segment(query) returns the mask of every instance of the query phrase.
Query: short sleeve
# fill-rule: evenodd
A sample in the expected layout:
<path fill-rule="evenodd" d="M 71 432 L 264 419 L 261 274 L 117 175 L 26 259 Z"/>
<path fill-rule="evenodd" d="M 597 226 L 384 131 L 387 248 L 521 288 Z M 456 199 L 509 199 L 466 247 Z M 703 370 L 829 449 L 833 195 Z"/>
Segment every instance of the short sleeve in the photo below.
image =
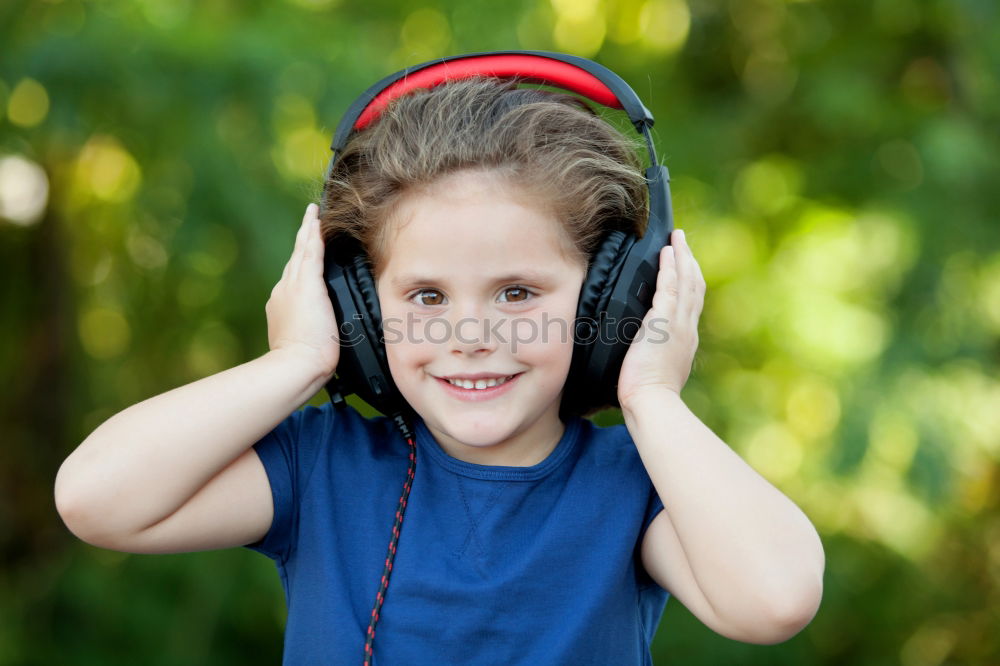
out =
<path fill-rule="evenodd" d="M 308 406 L 292 413 L 257 442 L 253 446 L 266 472 L 271 490 L 274 509 L 272 523 L 267 533 L 259 540 L 245 546 L 281 563 L 287 560 L 296 536 L 298 514 L 297 510 L 298 502 L 308 483 L 319 450 L 326 441 L 330 428 L 331 415 L 327 405 L 322 408 Z"/>
<path fill-rule="evenodd" d="M 651 487 L 650 496 L 644 518 L 642 529 L 639 536 L 643 538 L 647 530 L 652 521 L 656 516 L 664 507 L 660 498 L 654 487 Z"/>
<path fill-rule="evenodd" d="M 642 526 L 636 546 L 635 553 L 635 563 L 638 583 L 640 588 L 658 585 L 652 578 L 651 578 L 642 565 L 641 554 L 641 546 L 649 526 L 654 519 L 664 507 L 663 502 L 650 481 L 650 494 L 647 504 Z"/>

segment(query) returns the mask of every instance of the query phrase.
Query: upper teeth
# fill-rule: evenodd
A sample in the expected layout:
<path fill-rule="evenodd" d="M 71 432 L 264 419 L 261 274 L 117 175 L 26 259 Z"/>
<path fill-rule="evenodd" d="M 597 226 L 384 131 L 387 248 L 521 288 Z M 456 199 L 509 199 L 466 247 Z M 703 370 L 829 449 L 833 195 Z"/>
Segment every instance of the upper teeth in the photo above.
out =
<path fill-rule="evenodd" d="M 499 385 L 511 379 L 514 375 L 496 379 L 480 379 L 475 381 L 462 379 L 447 379 L 448 382 L 454 385 L 467 389 L 483 389 Z"/>

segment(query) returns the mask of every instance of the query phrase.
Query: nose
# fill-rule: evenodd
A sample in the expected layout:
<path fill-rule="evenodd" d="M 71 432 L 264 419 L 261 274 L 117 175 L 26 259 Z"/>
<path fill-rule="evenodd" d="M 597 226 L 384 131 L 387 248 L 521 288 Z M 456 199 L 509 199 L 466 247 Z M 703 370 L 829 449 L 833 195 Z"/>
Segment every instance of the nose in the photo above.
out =
<path fill-rule="evenodd" d="M 499 342 L 496 329 L 496 322 L 492 319 L 488 309 L 474 303 L 468 303 L 456 309 L 452 322 L 452 334 L 450 338 L 451 353 L 456 356 L 467 355 L 487 355 L 496 350 Z"/>

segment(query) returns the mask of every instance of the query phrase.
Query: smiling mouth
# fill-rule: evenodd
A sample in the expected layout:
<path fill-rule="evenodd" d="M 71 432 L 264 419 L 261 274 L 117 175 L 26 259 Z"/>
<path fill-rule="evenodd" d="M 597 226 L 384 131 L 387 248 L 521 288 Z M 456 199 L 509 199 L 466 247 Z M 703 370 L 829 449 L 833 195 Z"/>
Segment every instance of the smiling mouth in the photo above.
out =
<path fill-rule="evenodd" d="M 501 385 L 511 380 L 517 374 L 499 378 L 473 380 L 455 379 L 443 379 L 448 383 L 459 388 L 477 390 L 483 390 Z"/>

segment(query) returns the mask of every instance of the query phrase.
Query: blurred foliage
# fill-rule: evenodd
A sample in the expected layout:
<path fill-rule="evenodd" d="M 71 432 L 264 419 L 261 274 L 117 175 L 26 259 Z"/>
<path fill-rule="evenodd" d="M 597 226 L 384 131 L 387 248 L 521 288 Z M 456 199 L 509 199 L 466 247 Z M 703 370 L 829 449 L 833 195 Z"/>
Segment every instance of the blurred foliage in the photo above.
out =
<path fill-rule="evenodd" d="M 823 536 L 828 563 L 823 607 L 807 630 L 778 647 L 743 644 L 715 635 L 672 599 L 653 645 L 657 664 L 1000 664 L 1000 232 L 994 218 L 1000 207 L 1000 10 L 993 0 L 727 0 L 560 0 L 505 3 L 443 0 L 421 7 L 403 2 L 176 0 L 6 2 L 0 4 L 0 259 L 3 268 L 0 367 L 7 378 L 2 408 L 3 450 L 0 469 L 0 664 L 176 664 L 279 663 L 284 617 L 284 596 L 270 560 L 242 549 L 168 556 L 127 555 L 93 548 L 72 537 L 55 513 L 51 487 L 59 464 L 100 422 L 131 404 L 266 352 L 264 304 L 289 254 L 302 209 L 316 194 L 335 124 L 352 99 L 375 80 L 406 65 L 453 53 L 515 48 L 565 51 L 597 59 L 629 81 L 658 118 L 655 134 L 661 159 L 672 169 L 675 211 L 708 280 L 699 354 L 683 397 L 697 414 L 753 466 L 807 512 Z M 597 421 L 619 423 L 620 414 L 606 411 Z"/>

